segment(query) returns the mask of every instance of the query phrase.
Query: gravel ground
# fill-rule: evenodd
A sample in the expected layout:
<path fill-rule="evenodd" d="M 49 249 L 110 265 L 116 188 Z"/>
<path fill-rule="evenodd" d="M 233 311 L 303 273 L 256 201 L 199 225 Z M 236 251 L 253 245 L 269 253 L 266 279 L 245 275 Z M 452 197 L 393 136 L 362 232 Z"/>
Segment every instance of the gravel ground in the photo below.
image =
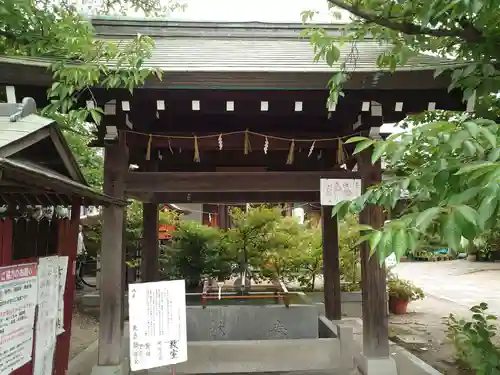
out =
<path fill-rule="evenodd" d="M 73 310 L 71 337 L 70 348 L 70 361 L 91 344 L 98 339 L 98 334 L 99 322 L 95 318 L 79 312 L 76 307 Z"/>

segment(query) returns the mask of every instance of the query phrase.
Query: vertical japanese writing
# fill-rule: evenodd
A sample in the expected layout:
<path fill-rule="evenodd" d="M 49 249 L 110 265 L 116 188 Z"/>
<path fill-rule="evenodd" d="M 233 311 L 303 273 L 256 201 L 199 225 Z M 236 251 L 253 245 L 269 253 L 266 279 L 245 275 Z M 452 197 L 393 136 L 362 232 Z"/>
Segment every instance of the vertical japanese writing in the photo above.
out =
<path fill-rule="evenodd" d="M 130 287 L 129 303 L 131 347 L 130 345 L 131 370 L 135 371 L 168 365 L 187 361 L 187 354 L 186 321 L 185 288 L 183 280 L 151 283 L 137 284 Z"/>
<path fill-rule="evenodd" d="M 172 359 L 176 359 L 178 355 L 178 341 L 176 340 L 170 340 L 169 344 L 170 354 L 170 358 Z"/>

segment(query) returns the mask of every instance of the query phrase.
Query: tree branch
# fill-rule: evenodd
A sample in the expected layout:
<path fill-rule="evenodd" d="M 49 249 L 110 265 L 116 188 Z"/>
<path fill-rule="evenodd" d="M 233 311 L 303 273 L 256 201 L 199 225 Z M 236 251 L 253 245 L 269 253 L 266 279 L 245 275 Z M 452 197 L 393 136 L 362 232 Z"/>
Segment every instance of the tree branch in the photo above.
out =
<path fill-rule="evenodd" d="M 365 21 L 376 24 L 383 27 L 409 35 L 425 35 L 437 37 L 453 37 L 460 38 L 467 42 L 478 43 L 484 41 L 484 36 L 475 28 L 470 24 L 466 27 L 462 29 L 434 29 L 407 22 L 394 22 L 386 18 L 363 10 L 356 6 L 348 4 L 342 0 L 328 0 L 329 3 L 340 8 L 348 11 L 354 15 L 365 20 Z"/>

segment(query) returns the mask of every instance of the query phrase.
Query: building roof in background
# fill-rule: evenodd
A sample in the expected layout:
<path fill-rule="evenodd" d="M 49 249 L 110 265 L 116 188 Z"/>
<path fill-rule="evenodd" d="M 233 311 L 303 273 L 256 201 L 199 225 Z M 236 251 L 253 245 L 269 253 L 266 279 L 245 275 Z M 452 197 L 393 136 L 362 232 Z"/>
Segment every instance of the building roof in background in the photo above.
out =
<path fill-rule="evenodd" d="M 339 62 L 331 68 L 324 61 L 314 62 L 313 48 L 307 39 L 299 38 L 300 32 L 304 29 L 304 25 L 296 23 L 228 22 L 216 22 L 168 21 L 157 19 L 144 19 L 121 17 L 94 17 L 91 21 L 99 37 L 120 43 L 131 39 L 138 34 L 151 36 L 156 44 L 151 57 L 145 63 L 146 67 L 161 69 L 166 72 L 287 72 L 295 73 L 306 72 L 331 72 L 340 70 L 340 63 L 346 62 L 348 71 L 366 72 L 379 71 L 376 63 L 378 56 L 390 50 L 391 46 L 368 39 L 353 44 L 347 43 L 340 48 L 341 54 Z M 427 55 L 420 55 L 410 59 L 400 70 L 428 70 L 439 66 L 453 64 L 453 61 Z M 343 25 L 323 24 L 317 26 L 327 29 L 330 34 L 341 35 Z"/>

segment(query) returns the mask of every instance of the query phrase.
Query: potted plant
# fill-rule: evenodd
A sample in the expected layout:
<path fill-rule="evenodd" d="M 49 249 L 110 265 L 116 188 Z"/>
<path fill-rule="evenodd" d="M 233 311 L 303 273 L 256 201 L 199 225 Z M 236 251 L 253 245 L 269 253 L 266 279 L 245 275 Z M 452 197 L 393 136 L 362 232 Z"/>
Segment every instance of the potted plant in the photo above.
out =
<path fill-rule="evenodd" d="M 407 313 L 407 307 L 409 302 L 417 300 L 424 298 L 424 294 L 422 289 L 416 286 L 410 281 L 401 279 L 397 276 L 391 275 L 388 281 L 389 307 L 390 313 L 397 314 L 403 314 Z"/>

